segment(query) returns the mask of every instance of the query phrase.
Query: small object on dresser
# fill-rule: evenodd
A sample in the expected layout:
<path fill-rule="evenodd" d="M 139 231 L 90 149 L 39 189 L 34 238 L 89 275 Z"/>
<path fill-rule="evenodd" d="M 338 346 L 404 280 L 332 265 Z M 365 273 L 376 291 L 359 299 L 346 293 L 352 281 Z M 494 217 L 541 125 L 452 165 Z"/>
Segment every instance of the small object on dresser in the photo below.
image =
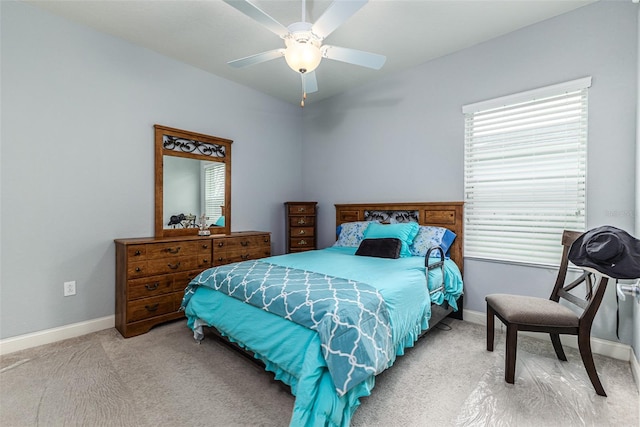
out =
<path fill-rule="evenodd" d="M 317 249 L 317 233 L 316 222 L 317 202 L 285 202 L 286 236 L 286 253 L 296 252 L 300 252 Z"/>
<path fill-rule="evenodd" d="M 201 214 L 198 235 L 201 236 L 208 236 L 211 234 L 209 229 L 207 228 L 206 219 L 207 219 L 205 214 Z"/>

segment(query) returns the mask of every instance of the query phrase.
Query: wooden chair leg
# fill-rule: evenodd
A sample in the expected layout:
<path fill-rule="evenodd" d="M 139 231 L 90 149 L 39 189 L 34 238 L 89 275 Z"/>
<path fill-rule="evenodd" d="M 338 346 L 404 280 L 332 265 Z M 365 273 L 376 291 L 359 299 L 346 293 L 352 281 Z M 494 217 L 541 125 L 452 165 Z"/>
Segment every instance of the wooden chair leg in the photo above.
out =
<path fill-rule="evenodd" d="M 598 395 L 606 397 L 607 396 L 597 373 L 592 354 L 590 343 L 590 334 L 588 330 L 586 333 L 582 333 L 578 335 L 578 345 L 582 360 L 588 375 L 595 390 Z"/>
<path fill-rule="evenodd" d="M 518 330 L 517 325 L 506 324 L 506 341 L 505 364 L 505 380 L 507 383 L 514 384 L 515 377 L 515 373 L 517 342 L 517 338 Z"/>
<path fill-rule="evenodd" d="M 559 334 L 554 333 L 550 333 L 551 340 L 556 354 L 558 359 L 563 361 L 567 361 L 567 358 L 563 350 Z"/>
<path fill-rule="evenodd" d="M 493 309 L 487 304 L 486 315 L 487 315 L 486 324 L 486 343 L 487 351 L 493 351 L 494 347 L 494 327 L 495 314 Z"/>

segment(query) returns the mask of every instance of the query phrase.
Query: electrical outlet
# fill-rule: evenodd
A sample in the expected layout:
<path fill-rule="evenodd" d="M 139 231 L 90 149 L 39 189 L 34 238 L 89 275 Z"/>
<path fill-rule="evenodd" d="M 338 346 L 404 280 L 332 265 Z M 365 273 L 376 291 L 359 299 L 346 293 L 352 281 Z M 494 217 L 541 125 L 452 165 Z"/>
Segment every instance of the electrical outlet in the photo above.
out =
<path fill-rule="evenodd" d="M 64 296 L 72 296 L 76 294 L 76 282 L 74 281 L 67 281 L 69 282 L 64 282 L 63 286 L 64 292 Z"/>

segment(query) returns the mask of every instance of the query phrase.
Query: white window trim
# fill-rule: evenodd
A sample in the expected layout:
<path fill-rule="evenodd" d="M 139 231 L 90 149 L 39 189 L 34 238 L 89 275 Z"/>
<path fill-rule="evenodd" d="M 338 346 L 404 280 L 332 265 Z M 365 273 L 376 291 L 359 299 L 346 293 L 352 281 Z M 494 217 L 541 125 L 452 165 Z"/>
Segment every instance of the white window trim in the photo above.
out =
<path fill-rule="evenodd" d="M 563 92 L 570 92 L 591 87 L 592 77 L 588 76 L 583 78 L 539 88 L 527 91 L 465 105 L 462 108 L 463 114 L 474 113 L 485 110 L 502 107 L 506 105 L 519 103 L 547 97 L 557 95 Z"/>

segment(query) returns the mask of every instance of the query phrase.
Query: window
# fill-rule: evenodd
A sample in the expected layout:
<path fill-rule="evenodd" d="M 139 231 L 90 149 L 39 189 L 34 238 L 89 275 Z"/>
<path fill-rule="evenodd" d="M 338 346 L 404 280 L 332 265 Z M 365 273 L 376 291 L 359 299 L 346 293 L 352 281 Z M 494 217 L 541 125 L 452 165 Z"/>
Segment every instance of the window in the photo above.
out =
<path fill-rule="evenodd" d="M 223 209 L 225 202 L 225 164 L 217 162 L 203 162 L 204 186 L 204 211 L 208 224 L 215 224 L 223 214 Z"/>
<path fill-rule="evenodd" d="M 558 264 L 561 256 L 561 236 L 564 229 L 583 231 L 585 227 L 586 190 L 587 98 L 591 77 L 581 79 L 462 107 L 465 118 L 465 256 L 486 259 L 537 264 Z"/>

